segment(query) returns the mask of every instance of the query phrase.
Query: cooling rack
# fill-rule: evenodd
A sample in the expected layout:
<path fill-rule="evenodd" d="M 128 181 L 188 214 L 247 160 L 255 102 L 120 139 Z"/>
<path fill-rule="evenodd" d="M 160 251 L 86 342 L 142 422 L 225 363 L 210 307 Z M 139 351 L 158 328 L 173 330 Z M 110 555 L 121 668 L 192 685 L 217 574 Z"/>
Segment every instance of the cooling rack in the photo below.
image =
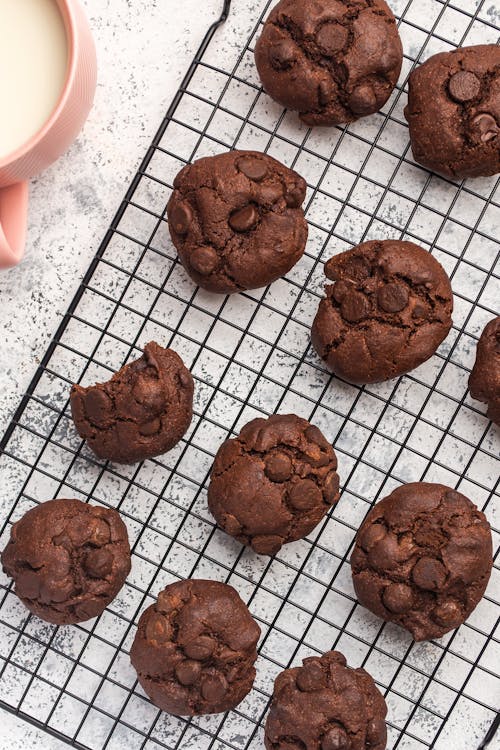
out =
<path fill-rule="evenodd" d="M 500 190 L 495 178 L 456 183 L 433 176 L 413 163 L 403 113 L 408 72 L 428 55 L 463 44 L 498 43 L 500 11 L 482 0 L 396 0 L 393 4 L 406 51 L 401 82 L 382 112 L 344 128 L 309 130 L 271 101 L 259 87 L 251 50 L 271 3 L 260 1 L 226 0 L 220 20 L 211 27 L 182 84 L 0 446 L 2 547 L 13 522 L 35 503 L 58 496 L 79 498 L 119 509 L 128 526 L 133 549 L 133 570 L 122 592 L 99 619 L 77 626 L 56 628 L 26 614 L 5 577 L 0 577 L 0 705 L 77 748 L 236 750 L 263 748 L 263 723 L 275 676 L 285 667 L 308 655 L 334 647 L 343 651 L 351 664 L 368 668 L 388 702 L 388 748 L 400 750 L 498 748 L 500 590 L 498 561 L 485 597 L 464 626 L 439 641 L 416 644 L 402 630 L 384 623 L 356 604 L 347 564 L 355 533 L 372 504 L 400 483 L 425 479 L 457 487 L 483 508 L 491 521 L 497 554 L 499 537 L 499 435 L 485 417 L 483 406 L 468 397 L 467 382 L 481 328 L 499 310 Z M 168 236 L 165 209 L 175 174 L 186 162 L 230 148 L 262 149 L 299 171 L 308 181 L 307 212 L 311 232 L 305 257 L 286 277 L 266 289 L 221 298 L 196 289 L 179 264 Z M 433 358 L 410 374 L 387 383 L 358 388 L 331 376 L 309 346 L 309 329 L 323 288 L 322 261 L 366 238 L 404 237 L 428 248 L 449 271 L 455 295 L 454 327 Z M 167 583 L 192 575 L 230 581 L 246 601 L 263 630 L 254 691 L 232 712 L 187 720 L 161 713 L 145 698 L 127 657 L 139 614 Z M 295 412 L 315 422 L 336 446 L 343 492 L 340 502 L 307 540 L 285 546 L 273 560 L 256 556 L 216 528 L 206 506 L 206 484 L 213 457 L 220 443 L 252 417 L 279 412 Z M 67 407 L 70 383 L 103 381 L 153 339 L 180 352 L 196 378 L 195 417 L 186 438 L 169 454 L 132 468 L 99 462 L 75 434 Z"/>

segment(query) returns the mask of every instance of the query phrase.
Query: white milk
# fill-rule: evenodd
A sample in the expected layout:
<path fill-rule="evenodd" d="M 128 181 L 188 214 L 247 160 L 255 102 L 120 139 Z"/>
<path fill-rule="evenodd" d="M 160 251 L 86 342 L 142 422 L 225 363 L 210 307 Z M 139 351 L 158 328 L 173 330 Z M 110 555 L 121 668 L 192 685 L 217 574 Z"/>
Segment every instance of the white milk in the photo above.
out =
<path fill-rule="evenodd" d="M 41 129 L 55 109 L 65 83 L 68 60 L 68 44 L 63 20 L 55 0 L 0 0 L 0 160 L 17 150 Z"/>

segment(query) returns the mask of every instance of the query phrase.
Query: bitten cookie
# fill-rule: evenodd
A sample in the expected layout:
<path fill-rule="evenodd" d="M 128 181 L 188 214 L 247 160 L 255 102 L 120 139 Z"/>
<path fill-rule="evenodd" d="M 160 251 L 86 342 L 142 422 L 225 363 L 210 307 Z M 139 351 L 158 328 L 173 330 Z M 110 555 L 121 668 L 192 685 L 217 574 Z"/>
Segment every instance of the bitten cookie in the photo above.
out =
<path fill-rule="evenodd" d="M 401 486 L 374 506 L 359 529 L 351 561 L 354 587 L 360 603 L 385 620 L 395 622 L 408 630 L 417 641 L 440 637 L 463 623 L 478 604 L 485 591 L 492 570 L 492 539 L 490 527 L 484 515 L 468 498 L 446 486 L 420 482 Z"/>
<path fill-rule="evenodd" d="M 145 345 L 144 353 L 139 359 L 123 367 L 107 382 L 88 387 L 73 385 L 71 392 L 71 406 L 74 423 L 81 437 L 85 439 L 98 457 L 121 463 L 130 464 L 160 455 L 172 449 L 186 432 L 191 422 L 194 385 L 192 376 L 176 352 L 170 349 L 165 349 L 154 342 Z"/>
<path fill-rule="evenodd" d="M 469 387 L 472 398 L 488 404 L 487 417 L 500 426 L 500 316 L 490 321 L 484 329 L 477 346 L 475 365 L 469 379 Z"/>
<path fill-rule="evenodd" d="M 345 657 L 339 652 L 331 651 L 320 657 L 311 657 L 303 660 L 303 666 L 286 670 L 279 674 L 275 682 L 273 697 L 265 728 L 265 747 L 269 750 L 385 750 L 387 737 L 385 719 L 387 708 L 385 701 L 370 675 L 363 669 L 353 669 L 347 666 Z"/>
<path fill-rule="evenodd" d="M 296 415 L 275 415 L 266 419 L 258 418 L 245 425 L 237 438 L 228 440 L 219 448 L 213 465 L 208 493 L 208 505 L 219 525 L 229 534 L 259 554 L 275 555 L 284 543 L 301 539 L 311 532 L 339 497 L 339 478 L 336 472 L 337 460 L 333 448 L 317 427 Z"/>
<path fill-rule="evenodd" d="M 409 78 L 409 93 L 405 116 L 409 124 L 412 150 L 415 160 L 427 168 L 447 177 L 461 178 L 493 175 L 500 172 L 500 47 L 491 44 L 467 47 L 434 55 L 412 72 Z"/>
<path fill-rule="evenodd" d="M 299 112 L 300 119 L 308 125 L 333 125 L 350 122 L 378 111 L 387 101 L 397 82 L 402 64 L 402 47 L 394 16 L 384 0 L 281 0 L 271 11 L 255 48 L 255 61 L 265 91 L 275 100 L 285 107 Z"/>
<path fill-rule="evenodd" d="M 353 383 L 362 384 L 387 380 L 416 368 L 431 356 L 449 332 L 452 322 L 453 297 L 450 282 L 443 268 L 431 254 L 413 243 L 395 240 L 365 242 L 330 259 L 325 265 L 325 274 L 335 284 L 325 287 L 326 298 L 321 301 L 312 328 L 312 342 L 317 352 L 335 374 Z"/>
<path fill-rule="evenodd" d="M 4 573 L 14 580 L 16 594 L 30 611 L 46 621 L 57 624 L 69 624 L 81 622 L 99 615 L 120 591 L 130 570 L 131 562 L 127 530 L 117 511 L 102 507 L 92 506 L 75 499 L 58 499 L 43 503 L 30 509 L 11 529 L 10 539 L 1 557 Z"/>
<path fill-rule="evenodd" d="M 229 293 L 266 286 L 288 272 L 303 255 L 308 233 L 302 205 L 306 192 L 306 183 L 299 175 L 268 155 L 252 151 L 234 151 L 215 156 L 203 158 L 184 168 L 174 180 L 174 190 L 167 207 L 170 234 L 185 270 L 199 286 L 212 292 Z"/>
<path fill-rule="evenodd" d="M 238 705 L 251 689 L 255 678 L 254 663 L 257 657 L 256 647 L 261 630 L 234 588 L 223 583 L 206 580 L 185 580 L 170 585 L 159 594 L 157 602 L 145 610 L 140 618 L 130 655 L 140 683 L 155 705 L 169 713 L 180 715 L 195 715 L 224 712 Z"/>

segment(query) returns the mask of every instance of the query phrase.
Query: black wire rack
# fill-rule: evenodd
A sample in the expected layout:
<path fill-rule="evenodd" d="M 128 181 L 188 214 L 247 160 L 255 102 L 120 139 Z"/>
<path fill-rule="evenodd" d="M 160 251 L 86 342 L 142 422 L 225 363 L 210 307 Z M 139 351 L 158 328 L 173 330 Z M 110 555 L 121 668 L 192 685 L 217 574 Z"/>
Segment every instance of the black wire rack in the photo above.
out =
<path fill-rule="evenodd" d="M 368 668 L 388 702 L 388 748 L 403 750 L 498 748 L 500 580 L 497 561 L 486 595 L 466 624 L 440 641 L 416 644 L 396 626 L 384 624 L 356 603 L 347 563 L 355 534 L 370 505 L 400 483 L 425 479 L 457 487 L 484 509 L 492 525 L 497 555 L 500 524 L 498 434 L 466 389 L 481 327 L 499 310 L 500 181 L 485 178 L 460 184 L 438 178 L 413 163 L 403 111 L 410 68 L 436 51 L 481 42 L 498 43 L 500 12 L 482 0 L 398 0 L 393 4 L 406 51 L 401 84 L 380 113 L 347 127 L 309 130 L 291 113 L 284 112 L 262 92 L 254 69 L 252 47 L 271 3 L 260 0 L 250 3 L 226 0 L 220 19 L 209 30 L 88 271 L 0 445 L 2 547 L 13 523 L 33 504 L 55 497 L 74 497 L 120 509 L 133 543 L 133 569 L 123 590 L 100 618 L 77 626 L 55 628 L 27 614 L 5 577 L 0 577 L 0 705 L 75 747 L 99 750 L 154 748 L 261 749 L 265 715 L 276 674 L 302 657 L 334 647 L 343 651 L 351 664 Z M 305 257 L 286 277 L 266 289 L 224 297 L 195 289 L 180 265 L 168 236 L 165 209 L 175 174 L 188 161 L 232 148 L 264 150 L 298 170 L 308 181 L 307 211 L 311 235 Z M 454 328 L 433 359 L 410 374 L 390 382 L 358 388 L 331 376 L 309 346 L 309 329 L 323 289 L 322 262 L 333 254 L 371 237 L 406 237 L 429 249 L 449 271 L 455 294 Z M 138 686 L 128 655 L 139 614 L 168 582 L 192 576 L 215 578 L 234 584 L 263 628 L 255 689 L 235 710 L 223 715 L 182 719 L 157 711 Z M 274 560 L 257 556 L 217 530 L 206 506 L 206 485 L 213 457 L 220 443 L 252 417 L 277 412 L 295 412 L 315 422 L 336 446 L 343 492 L 339 503 L 308 539 L 284 547 Z M 196 377 L 195 417 L 186 438 L 169 454 L 132 468 L 99 462 L 74 432 L 68 407 L 70 384 L 99 382 L 138 353 L 152 339 L 177 349 Z"/>

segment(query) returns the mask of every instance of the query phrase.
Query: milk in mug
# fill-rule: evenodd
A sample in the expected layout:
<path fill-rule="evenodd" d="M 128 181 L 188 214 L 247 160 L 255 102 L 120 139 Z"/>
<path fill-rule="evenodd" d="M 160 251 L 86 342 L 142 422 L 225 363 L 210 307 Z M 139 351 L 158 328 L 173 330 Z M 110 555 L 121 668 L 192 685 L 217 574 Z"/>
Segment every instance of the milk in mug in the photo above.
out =
<path fill-rule="evenodd" d="M 63 20 L 55 0 L 0 0 L 0 161 L 16 151 L 31 139 L 46 123 L 55 109 L 64 87 L 68 65 L 68 43 Z"/>

